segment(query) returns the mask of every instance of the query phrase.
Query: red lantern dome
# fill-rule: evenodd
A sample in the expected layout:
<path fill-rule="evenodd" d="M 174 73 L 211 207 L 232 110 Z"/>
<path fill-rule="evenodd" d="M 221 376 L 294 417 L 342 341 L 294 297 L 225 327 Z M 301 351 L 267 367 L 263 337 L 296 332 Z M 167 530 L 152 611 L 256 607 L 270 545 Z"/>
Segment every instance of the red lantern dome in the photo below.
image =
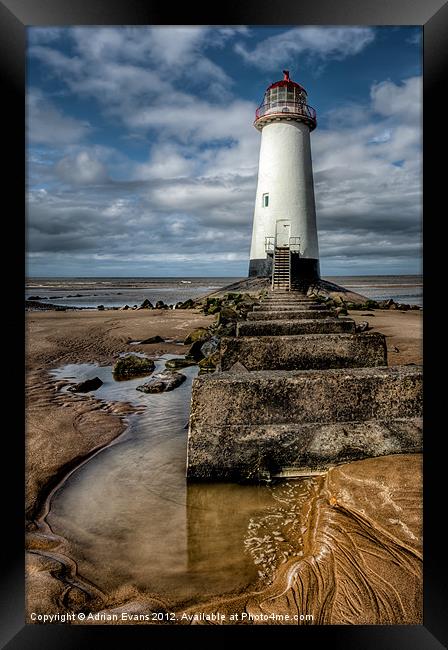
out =
<path fill-rule="evenodd" d="M 310 130 L 314 130 L 317 124 L 316 117 L 316 111 L 307 104 L 307 92 L 301 85 L 295 82 L 290 79 L 288 70 L 283 70 L 284 78 L 270 85 L 267 89 L 264 96 L 263 102 L 257 110 L 254 125 L 259 130 L 267 123 L 271 121 L 283 119 L 302 121 L 308 124 Z"/>

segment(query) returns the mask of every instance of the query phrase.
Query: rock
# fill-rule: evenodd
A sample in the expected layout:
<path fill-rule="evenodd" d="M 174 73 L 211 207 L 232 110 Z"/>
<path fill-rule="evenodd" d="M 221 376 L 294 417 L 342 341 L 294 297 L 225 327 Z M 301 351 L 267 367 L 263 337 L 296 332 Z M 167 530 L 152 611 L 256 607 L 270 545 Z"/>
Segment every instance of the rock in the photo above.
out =
<path fill-rule="evenodd" d="M 366 331 L 370 329 L 369 323 L 366 321 L 362 321 L 355 325 L 355 330 L 357 333 L 361 333 Z"/>
<path fill-rule="evenodd" d="M 165 341 L 165 339 L 158 335 L 154 335 L 156 336 L 150 337 L 148 338 L 139 342 L 141 344 L 146 344 L 161 343 Z"/>
<path fill-rule="evenodd" d="M 229 307 L 222 307 L 219 313 L 218 320 L 218 325 L 225 324 L 229 322 L 230 321 L 236 321 L 238 317 L 238 316 L 237 312 L 233 309 Z"/>
<path fill-rule="evenodd" d="M 129 305 L 125 305 L 119 309 L 120 311 L 123 310 L 127 310 L 129 309 Z"/>
<path fill-rule="evenodd" d="M 196 364 L 194 363 L 196 362 L 184 358 L 182 359 L 171 359 L 166 361 L 165 366 L 166 368 L 171 369 L 175 369 L 188 367 Z"/>
<path fill-rule="evenodd" d="M 84 393 L 96 390 L 103 385 L 102 380 L 97 377 L 85 380 L 69 387 L 68 390 L 72 392 L 77 392 Z"/>
<path fill-rule="evenodd" d="M 204 314 L 211 315 L 212 315 L 220 311 L 222 303 L 223 302 L 221 298 L 207 298 L 204 304 L 203 311 L 204 309 Z"/>
<path fill-rule="evenodd" d="M 191 360 L 195 362 L 199 361 L 204 358 L 204 354 L 202 353 L 201 349 L 204 344 L 202 339 L 199 339 L 192 344 L 185 358 L 188 360 Z"/>
<path fill-rule="evenodd" d="M 37 295 L 38 296 L 29 296 L 27 300 L 42 300 L 47 298 L 43 298 Z"/>
<path fill-rule="evenodd" d="M 398 303 L 397 307 L 401 310 L 406 311 L 410 309 L 410 305 L 408 304 Z"/>
<path fill-rule="evenodd" d="M 214 336 L 207 341 L 201 346 L 200 350 L 204 358 L 205 357 L 209 357 L 215 353 L 218 349 L 220 344 L 220 337 Z"/>
<path fill-rule="evenodd" d="M 202 371 L 211 371 L 215 370 L 218 365 L 220 361 L 220 355 L 218 350 L 209 356 L 201 360 L 198 365 Z"/>
<path fill-rule="evenodd" d="M 151 374 L 155 367 L 154 360 L 134 355 L 129 355 L 124 357 L 120 357 L 115 363 L 113 369 L 113 374 L 115 379 L 128 379 Z"/>
<path fill-rule="evenodd" d="M 165 301 L 160 300 L 156 302 L 155 309 L 168 309 L 168 305 L 163 302 Z"/>
<path fill-rule="evenodd" d="M 393 300 L 394 299 L 390 299 L 386 300 L 378 301 L 378 307 L 382 309 L 387 309 L 391 308 L 391 306 L 395 304 Z"/>
<path fill-rule="evenodd" d="M 175 304 L 174 309 L 178 309 L 182 308 L 183 302 L 180 301 Z"/>
<path fill-rule="evenodd" d="M 154 309 L 154 307 L 152 303 L 147 299 L 145 299 L 140 306 L 140 309 Z"/>
<path fill-rule="evenodd" d="M 343 316 L 347 316 L 348 314 L 348 312 L 346 308 L 344 307 L 337 307 L 335 310 L 335 312 L 336 316 L 343 315 Z"/>
<path fill-rule="evenodd" d="M 216 335 L 221 338 L 222 337 L 227 336 L 225 337 L 235 336 L 236 332 L 236 322 L 229 322 L 228 324 L 224 325 L 219 325 L 215 330 L 215 335 Z"/>
<path fill-rule="evenodd" d="M 345 306 L 345 302 L 342 297 L 338 295 L 334 295 L 331 299 L 334 305 L 337 306 Z"/>
<path fill-rule="evenodd" d="M 158 393 L 170 391 L 182 384 L 185 380 L 186 376 L 178 372 L 166 370 L 155 375 L 147 382 L 137 387 L 136 390 L 146 393 Z"/>
<path fill-rule="evenodd" d="M 99 305 L 98 304 L 97 309 L 101 311 L 105 310 L 105 309 L 104 305 Z"/>
<path fill-rule="evenodd" d="M 190 309 L 194 308 L 194 301 L 191 299 L 189 299 L 185 301 L 180 303 L 177 303 L 176 308 L 181 309 Z"/>
<path fill-rule="evenodd" d="M 213 315 L 221 310 L 221 308 L 219 304 L 214 304 L 204 309 L 204 313 L 207 315 Z"/>
<path fill-rule="evenodd" d="M 392 348 L 394 352 L 399 353 L 400 351 L 398 347 L 394 346 Z"/>
<path fill-rule="evenodd" d="M 198 340 L 202 340 L 204 341 L 210 337 L 209 331 L 205 328 L 198 328 L 194 330 L 185 338 L 184 343 L 186 346 Z"/>
<path fill-rule="evenodd" d="M 396 303 L 392 303 L 389 307 L 389 309 L 394 310 L 395 310 L 399 307 L 398 306 Z"/>

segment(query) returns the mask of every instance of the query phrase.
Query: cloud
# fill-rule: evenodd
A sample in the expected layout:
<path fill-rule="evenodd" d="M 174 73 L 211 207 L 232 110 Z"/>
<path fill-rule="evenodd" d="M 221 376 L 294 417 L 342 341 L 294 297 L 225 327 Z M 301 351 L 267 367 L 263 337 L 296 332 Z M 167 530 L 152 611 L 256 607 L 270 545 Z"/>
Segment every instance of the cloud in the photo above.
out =
<path fill-rule="evenodd" d="M 91 131 L 91 125 L 86 121 L 81 121 L 69 116 L 65 115 L 46 98 L 45 98 L 40 90 L 34 89 L 30 89 L 27 94 L 27 116 L 28 138 L 31 143 L 42 144 L 52 144 L 56 145 L 67 144 L 71 144 L 83 140 Z"/>
<path fill-rule="evenodd" d="M 56 165 L 55 170 L 58 176 L 65 182 L 72 183 L 76 185 L 94 184 L 104 182 L 107 178 L 107 174 L 106 169 L 103 163 L 97 159 L 88 151 L 83 150 L 72 156 L 63 157 Z"/>
<path fill-rule="evenodd" d="M 105 128 L 114 127 L 111 145 L 90 144 L 86 137 L 97 132 L 87 123 L 68 116 L 39 91 L 32 89 L 29 100 L 33 146 L 29 151 L 29 177 L 32 185 L 28 203 L 29 247 L 31 258 L 54 270 L 71 263 L 80 270 L 147 272 L 151 274 L 184 273 L 184 266 L 207 273 L 221 261 L 226 263 L 225 272 L 244 273 L 248 259 L 257 176 L 260 135 L 252 126 L 256 104 L 238 96 L 228 71 L 207 55 L 239 38 L 239 49 L 250 31 L 238 28 L 78 28 L 67 30 L 71 45 L 60 50 L 53 46 L 56 41 L 39 37 L 29 50 L 62 85 L 64 94 L 81 102 L 88 100 Z M 421 78 L 415 77 L 396 84 L 388 79 L 374 84 L 365 102 L 351 101 L 321 117 L 319 126 L 311 137 L 322 267 L 347 272 L 347 264 L 362 268 L 363 261 L 378 270 L 395 258 L 409 264 L 418 258 L 421 220 Z M 239 53 L 251 64 L 259 56 L 312 55 L 322 60 L 345 57 L 362 50 L 375 37 L 372 28 L 291 28 Z"/>
<path fill-rule="evenodd" d="M 312 136 L 315 187 L 321 256 L 327 265 L 334 269 L 343 269 L 349 259 L 357 264 L 368 263 L 372 269 L 382 272 L 380 260 L 390 265 L 392 259 L 419 258 L 422 208 L 421 129 L 415 123 L 415 112 L 404 108 L 410 105 L 420 105 L 422 78 L 411 78 L 398 85 L 386 82 L 372 86 L 371 105 L 364 108 L 364 120 L 358 120 L 355 128 L 337 119 L 337 128 L 317 129 Z"/>
<path fill-rule="evenodd" d="M 27 39 L 28 45 L 32 45 L 44 43 L 49 43 L 57 41 L 61 37 L 62 31 L 60 28 L 48 27 L 37 27 L 27 27 Z"/>
<path fill-rule="evenodd" d="M 235 45 L 235 51 L 249 64 L 265 70 L 274 70 L 286 66 L 300 55 L 305 54 L 323 60 L 332 58 L 340 60 L 359 53 L 375 39 L 375 31 L 369 27 L 319 27 L 307 26 L 294 28 L 263 40 L 250 50 L 247 45 L 240 42 Z"/>
<path fill-rule="evenodd" d="M 129 107 L 139 99 L 151 104 L 154 98 L 161 97 L 167 102 L 176 100 L 176 84 L 186 79 L 189 86 L 196 87 L 204 94 L 217 97 L 221 89 L 223 97 L 233 82 L 224 69 L 204 54 L 204 50 L 221 46 L 227 40 L 245 31 L 241 30 L 200 27 L 161 27 L 81 27 L 71 29 L 68 33 L 72 43 L 72 53 L 66 54 L 46 45 L 35 45 L 30 48 L 29 54 L 42 62 L 74 92 L 93 96 L 101 103 Z"/>
<path fill-rule="evenodd" d="M 405 119 L 408 123 L 420 122 L 422 115 L 422 83 L 420 77 L 412 77 L 405 80 L 400 84 L 396 84 L 390 81 L 386 81 L 373 85 L 371 91 L 372 107 L 375 112 L 385 117 L 397 117 L 401 119 Z"/>
<path fill-rule="evenodd" d="M 195 166 L 195 159 L 187 159 L 174 144 L 164 143 L 153 149 L 150 160 L 146 163 L 136 165 L 132 176 L 137 180 L 145 180 L 161 178 L 170 179 L 178 177 L 189 176 L 192 172 Z"/>

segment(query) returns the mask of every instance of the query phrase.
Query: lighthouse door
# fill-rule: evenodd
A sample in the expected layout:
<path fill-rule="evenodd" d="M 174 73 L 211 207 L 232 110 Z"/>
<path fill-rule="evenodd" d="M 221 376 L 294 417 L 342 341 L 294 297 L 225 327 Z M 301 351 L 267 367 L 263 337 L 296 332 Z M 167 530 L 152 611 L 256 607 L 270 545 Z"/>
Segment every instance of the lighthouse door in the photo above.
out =
<path fill-rule="evenodd" d="M 277 220 L 276 225 L 276 247 L 289 247 L 289 242 L 291 225 L 289 221 L 285 220 Z"/>

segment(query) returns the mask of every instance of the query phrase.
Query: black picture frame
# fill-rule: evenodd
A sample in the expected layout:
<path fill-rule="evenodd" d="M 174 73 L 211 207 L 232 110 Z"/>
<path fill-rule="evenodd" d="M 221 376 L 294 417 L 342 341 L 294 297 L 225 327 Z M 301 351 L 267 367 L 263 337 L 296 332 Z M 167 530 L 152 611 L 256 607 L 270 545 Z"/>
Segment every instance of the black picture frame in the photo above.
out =
<path fill-rule="evenodd" d="M 11 250 L 13 254 L 4 272 L 8 288 L 8 308 L 5 362 L 10 370 L 4 410 L 8 409 L 9 423 L 3 433 L 3 524 L 3 542 L 10 545 L 4 552 L 0 597 L 0 646 L 13 650 L 26 648 L 65 649 L 96 646 L 109 635 L 115 642 L 133 643 L 137 647 L 175 635 L 185 644 L 194 633 L 203 643 L 229 640 L 237 632 L 239 643 L 252 642 L 254 634 L 261 631 L 263 640 L 278 643 L 286 633 L 299 643 L 326 642 L 333 647 L 361 650 L 439 649 L 447 642 L 446 583 L 443 577 L 445 541 L 436 522 L 445 515 L 441 499 L 446 462 L 439 446 L 444 436 L 443 397 L 435 368 L 441 362 L 439 349 L 443 347 L 443 335 L 436 312 L 436 290 L 443 291 L 442 261 L 446 255 L 441 247 L 445 242 L 438 234 L 445 210 L 445 171 L 439 167 L 437 153 L 443 153 L 445 75 L 447 67 L 448 4 L 441 0 L 329 0 L 274 2 L 249 0 L 242 4 L 234 0 L 223 3 L 173 5 L 137 0 L 0 0 L 0 65 L 2 85 L 2 107 L 5 112 L 3 139 L 5 168 L 4 195 L 10 207 L 3 209 L 3 258 Z M 81 627 L 58 625 L 24 625 L 23 503 L 24 411 L 22 361 L 25 320 L 23 307 L 25 222 L 24 218 L 25 154 L 24 105 L 25 79 L 25 34 L 27 25 L 91 25 L 193 25 L 197 24 L 228 25 L 421 25 L 424 33 L 424 275 L 425 297 L 424 328 L 425 390 L 424 519 L 424 624 L 419 626 L 323 626 L 293 628 L 278 626 L 248 627 L 158 627 L 118 626 Z M 143 633 L 143 644 L 133 640 Z M 18 396 L 13 407 L 12 395 Z"/>

